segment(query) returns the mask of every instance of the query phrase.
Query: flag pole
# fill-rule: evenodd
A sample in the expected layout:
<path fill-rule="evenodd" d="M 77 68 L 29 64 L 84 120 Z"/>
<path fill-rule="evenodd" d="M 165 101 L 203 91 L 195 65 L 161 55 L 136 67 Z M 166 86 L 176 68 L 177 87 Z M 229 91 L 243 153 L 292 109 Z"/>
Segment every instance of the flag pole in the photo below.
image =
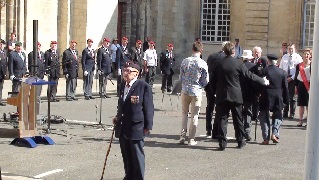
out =
<path fill-rule="evenodd" d="M 308 111 L 309 113 L 307 119 L 306 145 L 305 155 L 304 176 L 304 180 L 318 180 L 318 173 L 319 147 L 319 143 L 318 139 L 319 135 L 319 113 L 318 108 L 319 104 L 319 100 L 318 96 L 319 92 L 319 72 L 318 74 L 319 60 L 319 8 L 318 10 L 319 5 L 319 1 L 317 0 L 315 4 L 314 32 L 313 39 L 313 52 L 312 57 L 313 61 L 311 63 L 312 68 L 311 69 L 311 82 L 309 98 Z"/>

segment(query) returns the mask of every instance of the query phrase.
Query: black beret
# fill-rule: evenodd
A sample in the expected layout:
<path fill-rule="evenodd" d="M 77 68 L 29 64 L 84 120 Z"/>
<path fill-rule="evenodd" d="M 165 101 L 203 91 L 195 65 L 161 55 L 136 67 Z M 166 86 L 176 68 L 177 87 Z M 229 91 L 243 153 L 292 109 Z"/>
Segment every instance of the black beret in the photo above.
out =
<path fill-rule="evenodd" d="M 0 43 L 5 44 L 7 43 L 2 39 L 0 39 Z"/>
<path fill-rule="evenodd" d="M 278 58 L 279 57 L 273 54 L 267 54 L 267 58 L 270 60 L 277 60 Z"/>
<path fill-rule="evenodd" d="M 136 65 L 133 61 L 127 61 L 125 64 L 125 68 L 130 67 L 137 69 L 139 71 L 140 71 L 140 67 L 137 63 Z"/>

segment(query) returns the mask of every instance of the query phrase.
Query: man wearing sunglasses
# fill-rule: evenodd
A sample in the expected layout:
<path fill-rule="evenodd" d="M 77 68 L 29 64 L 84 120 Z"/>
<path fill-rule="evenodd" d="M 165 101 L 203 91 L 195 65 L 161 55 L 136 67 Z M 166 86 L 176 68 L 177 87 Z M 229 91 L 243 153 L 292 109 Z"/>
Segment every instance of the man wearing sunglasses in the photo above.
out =
<path fill-rule="evenodd" d="M 138 78 L 140 67 L 132 61 L 127 61 L 123 70 L 123 80 L 120 86 L 120 94 L 118 102 L 118 108 L 116 117 L 112 120 L 115 127 L 115 137 L 119 138 L 120 145 L 125 171 L 125 179 L 144 179 L 145 163 L 145 157 L 143 148 L 144 146 L 144 137 L 150 133 L 148 132 L 152 129 L 154 113 L 154 107 L 151 87 L 146 82 L 139 79 Z"/>

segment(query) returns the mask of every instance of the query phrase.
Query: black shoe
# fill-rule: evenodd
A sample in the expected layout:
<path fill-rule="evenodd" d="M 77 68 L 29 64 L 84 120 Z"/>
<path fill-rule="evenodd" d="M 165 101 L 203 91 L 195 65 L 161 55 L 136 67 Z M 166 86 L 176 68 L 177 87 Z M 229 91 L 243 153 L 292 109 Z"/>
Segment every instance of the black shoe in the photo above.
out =
<path fill-rule="evenodd" d="M 90 99 L 96 99 L 92 96 L 89 96 Z"/>
<path fill-rule="evenodd" d="M 74 97 L 72 97 L 72 100 L 77 101 L 78 99 Z"/>
<path fill-rule="evenodd" d="M 211 131 L 207 131 L 206 135 L 208 139 L 209 138 L 212 138 L 212 134 Z"/>
<path fill-rule="evenodd" d="M 238 145 L 237 148 L 240 149 L 242 149 L 245 145 L 246 147 L 246 142 L 244 141 L 238 141 Z"/>
<path fill-rule="evenodd" d="M 87 96 L 85 96 L 85 100 L 89 100 L 91 99 Z"/>
<path fill-rule="evenodd" d="M 246 141 L 251 141 L 252 138 L 248 135 L 246 137 Z"/>
<path fill-rule="evenodd" d="M 61 100 L 55 99 L 51 99 L 51 102 L 59 102 Z"/>
<path fill-rule="evenodd" d="M 110 96 L 104 95 L 104 98 L 112 98 Z"/>
<path fill-rule="evenodd" d="M 224 151 L 227 146 L 227 142 L 225 141 L 223 141 L 219 143 L 219 149 L 220 151 Z"/>
<path fill-rule="evenodd" d="M 7 105 L 1 102 L 0 105 L 1 106 L 5 106 Z"/>
<path fill-rule="evenodd" d="M 66 98 L 66 101 L 73 101 L 73 99 L 71 98 Z"/>
<path fill-rule="evenodd" d="M 283 117 L 284 118 L 288 118 L 288 114 L 284 114 Z"/>
<path fill-rule="evenodd" d="M 293 113 L 292 115 L 291 113 L 289 117 L 287 118 L 291 119 L 295 118 L 294 117 Z"/>
<path fill-rule="evenodd" d="M 168 94 L 169 93 L 173 91 L 171 89 L 167 89 Z"/>

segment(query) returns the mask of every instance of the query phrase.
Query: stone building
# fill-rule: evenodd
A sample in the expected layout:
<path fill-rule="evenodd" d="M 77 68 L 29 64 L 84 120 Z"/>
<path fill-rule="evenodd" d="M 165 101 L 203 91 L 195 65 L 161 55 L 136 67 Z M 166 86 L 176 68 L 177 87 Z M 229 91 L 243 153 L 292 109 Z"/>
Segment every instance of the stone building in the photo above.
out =
<path fill-rule="evenodd" d="M 7 40 L 11 32 L 16 32 L 19 41 L 23 42 L 24 49 L 29 53 L 32 49 L 32 20 L 39 20 L 39 40 L 42 44 L 42 50 L 48 49 L 50 40 L 57 40 L 60 53 L 68 46 L 68 42 L 73 39 L 77 41 L 79 51 L 86 47 L 86 38 L 92 38 L 96 48 L 104 37 L 112 38 L 126 36 L 130 38 L 130 45 L 134 45 L 137 39 L 144 40 L 146 36 L 151 36 L 156 43 L 156 48 L 158 52 L 165 50 L 168 43 L 173 43 L 177 58 L 179 62 L 184 58 L 191 55 L 190 48 L 195 39 L 199 37 L 204 44 L 203 59 L 207 58 L 209 54 L 220 50 L 222 41 L 240 39 L 240 43 L 243 49 L 250 49 L 254 46 L 262 46 L 264 56 L 267 52 L 278 54 L 282 42 L 296 43 L 299 49 L 312 46 L 312 41 L 315 0 L 187 0 L 0 0 L 1 11 L 0 16 L 0 37 Z"/>

